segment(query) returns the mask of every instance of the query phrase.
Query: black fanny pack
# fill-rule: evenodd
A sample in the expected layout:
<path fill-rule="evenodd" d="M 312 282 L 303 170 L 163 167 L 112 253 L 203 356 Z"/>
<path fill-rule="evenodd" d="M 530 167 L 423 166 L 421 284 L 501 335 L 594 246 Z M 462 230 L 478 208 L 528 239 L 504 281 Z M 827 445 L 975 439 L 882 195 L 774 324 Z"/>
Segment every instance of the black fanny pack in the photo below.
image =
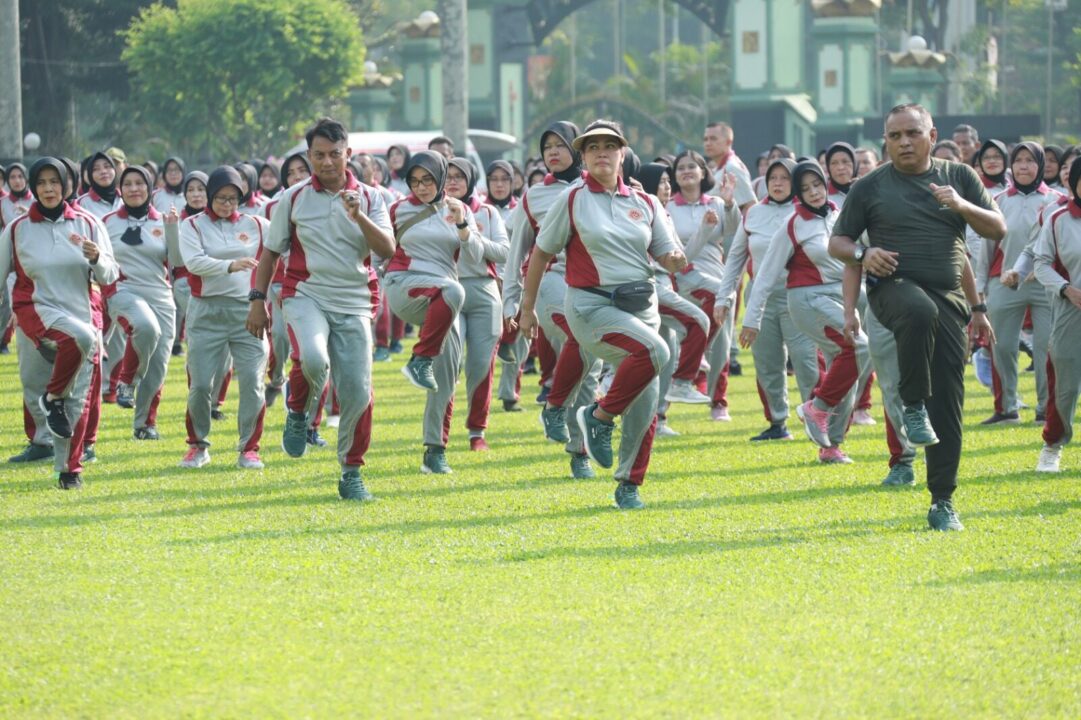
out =
<path fill-rule="evenodd" d="M 652 305 L 655 289 L 654 284 L 647 281 L 638 281 L 618 286 L 611 292 L 591 287 L 579 288 L 586 291 L 609 299 L 615 307 L 629 313 L 636 313 L 646 310 Z"/>

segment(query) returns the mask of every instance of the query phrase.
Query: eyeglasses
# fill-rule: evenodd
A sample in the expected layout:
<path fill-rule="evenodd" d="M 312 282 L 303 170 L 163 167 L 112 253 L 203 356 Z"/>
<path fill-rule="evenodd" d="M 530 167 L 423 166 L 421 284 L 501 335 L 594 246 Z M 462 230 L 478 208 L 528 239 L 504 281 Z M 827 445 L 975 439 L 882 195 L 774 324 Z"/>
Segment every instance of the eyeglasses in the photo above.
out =
<path fill-rule="evenodd" d="M 490 184 L 503 183 L 510 183 L 511 179 L 508 175 L 493 175 L 489 176 L 488 181 Z"/>
<path fill-rule="evenodd" d="M 431 175 L 426 175 L 419 178 L 413 177 L 409 178 L 407 182 L 409 188 L 414 189 L 421 187 L 431 187 L 435 185 L 435 180 Z"/>
<path fill-rule="evenodd" d="M 224 205 L 235 205 L 239 203 L 239 197 L 234 195 L 230 196 L 219 196 L 221 195 L 213 197 L 213 202 L 218 203 Z"/>
<path fill-rule="evenodd" d="M 450 181 L 457 182 L 466 183 L 466 177 L 459 173 L 448 173 L 446 179 L 449 183 Z"/>

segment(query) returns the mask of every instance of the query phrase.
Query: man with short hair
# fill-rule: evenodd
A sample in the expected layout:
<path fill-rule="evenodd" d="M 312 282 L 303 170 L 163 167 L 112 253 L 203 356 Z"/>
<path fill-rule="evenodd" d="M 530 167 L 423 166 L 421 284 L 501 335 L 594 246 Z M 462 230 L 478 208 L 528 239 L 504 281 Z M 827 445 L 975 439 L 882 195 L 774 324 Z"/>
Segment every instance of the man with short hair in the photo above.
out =
<path fill-rule="evenodd" d="M 743 214 L 756 200 L 749 172 L 746 166 L 733 150 L 734 132 L 729 124 L 722 122 L 713 122 L 706 126 L 703 137 L 704 154 L 712 165 L 717 185 L 723 184 L 726 171 L 736 177 L 735 201 Z"/>
<path fill-rule="evenodd" d="M 857 178 L 865 176 L 875 169 L 881 164 L 877 152 L 871 148 L 862 147 L 856 149 L 857 167 Z"/>
<path fill-rule="evenodd" d="M 338 435 L 338 457 L 342 472 L 337 489 L 344 500 L 371 500 L 360 474 L 371 433 L 372 403 L 371 370 L 372 352 L 371 331 L 372 301 L 368 268 L 370 254 L 392 257 L 396 246 L 382 195 L 360 184 L 346 166 L 351 154 L 345 125 L 330 118 L 321 118 L 306 135 L 313 176 L 282 191 L 275 208 L 255 278 L 247 326 L 252 334 L 262 338 L 268 324 L 266 293 L 280 255 L 290 253 L 281 292 L 283 309 L 292 346 L 301 359 L 290 374 L 287 418 L 282 447 L 293 458 L 306 454 L 308 422 L 316 415 L 330 371 L 341 407 Z"/>
<path fill-rule="evenodd" d="M 885 117 L 885 141 L 891 161 L 854 184 L 834 228 L 829 253 L 848 264 L 844 278 L 845 334 L 858 332 L 861 324 L 856 312 L 862 272 L 866 270 L 868 303 L 876 318 L 896 338 L 899 375 L 898 389 L 903 405 L 904 428 L 911 446 L 926 447 L 927 477 L 932 503 L 927 519 L 932 530 L 963 530 L 952 504 L 961 452 L 964 373 L 967 352 L 966 323 L 972 336 L 993 341 L 991 327 L 977 293 L 974 276 L 966 254 L 965 229 L 968 224 L 985 237 L 1000 239 L 1006 234 L 1005 220 L 972 168 L 931 157 L 937 134 L 929 112 L 920 105 L 906 104 L 895 107 Z M 866 231 L 867 247 L 855 242 Z"/>
<path fill-rule="evenodd" d="M 980 146 L 979 134 L 974 126 L 967 124 L 961 124 L 954 128 L 952 136 L 952 141 L 957 145 L 960 150 L 963 162 L 972 166 L 975 154 Z"/>
<path fill-rule="evenodd" d="M 430 141 L 428 145 L 428 149 L 442 154 L 448 161 L 455 157 L 455 149 L 453 141 L 449 138 L 445 136 L 437 136 Z"/>

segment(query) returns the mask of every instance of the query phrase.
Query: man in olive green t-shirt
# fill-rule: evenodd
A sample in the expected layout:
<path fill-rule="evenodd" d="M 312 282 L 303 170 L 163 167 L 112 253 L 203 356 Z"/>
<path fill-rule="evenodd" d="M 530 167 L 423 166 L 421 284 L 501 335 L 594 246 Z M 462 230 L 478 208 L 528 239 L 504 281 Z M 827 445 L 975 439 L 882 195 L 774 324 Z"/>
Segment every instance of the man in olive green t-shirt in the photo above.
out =
<path fill-rule="evenodd" d="M 985 308 L 980 302 L 965 248 L 965 229 L 968 224 L 983 237 L 999 240 L 1006 233 L 1005 221 L 972 168 L 931 157 L 938 134 L 927 109 L 911 104 L 894 107 L 885 118 L 885 142 L 890 161 L 854 183 L 832 233 L 830 254 L 848 264 L 845 280 L 846 333 L 859 330 L 856 307 L 862 271 L 867 271 L 868 302 L 877 319 L 894 334 L 898 346 L 899 391 L 904 407 L 904 425 L 911 445 L 926 448 L 928 486 L 933 499 L 927 521 L 936 530 L 963 530 L 952 504 L 961 452 L 965 362 L 967 355 L 966 323 L 972 336 L 993 340 Z M 869 246 L 865 248 L 853 241 L 866 231 Z"/>

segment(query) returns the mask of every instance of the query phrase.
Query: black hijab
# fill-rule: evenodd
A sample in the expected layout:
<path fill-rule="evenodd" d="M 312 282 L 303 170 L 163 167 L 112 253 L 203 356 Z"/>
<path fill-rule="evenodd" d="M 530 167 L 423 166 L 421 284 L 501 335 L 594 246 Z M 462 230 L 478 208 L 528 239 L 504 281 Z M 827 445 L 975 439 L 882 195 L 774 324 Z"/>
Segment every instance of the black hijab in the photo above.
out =
<path fill-rule="evenodd" d="M 45 168 L 52 168 L 57 172 L 63 187 L 67 179 L 67 169 L 61 161 L 52 157 L 43 157 L 32 164 L 27 175 L 28 179 L 28 189 L 34 197 L 37 210 L 46 218 L 55 221 L 61 217 L 67 204 L 62 198 L 60 203 L 53 208 L 45 208 L 38 198 L 36 188 L 38 177 Z M 22 167 L 21 162 L 12 165 Z"/>
<path fill-rule="evenodd" d="M 496 160 L 488 164 L 486 171 L 486 178 L 489 190 L 487 197 L 487 202 L 495 206 L 502 208 L 506 208 L 514 196 L 513 190 L 514 174 L 514 169 L 510 162 L 503 160 Z M 510 178 L 510 186 L 511 188 L 506 197 L 500 200 L 492 196 L 491 191 L 491 185 L 490 176 L 497 170 L 503 170 Z"/>
<path fill-rule="evenodd" d="M 287 179 L 289 170 L 294 160 L 301 160 L 307 169 L 310 176 L 312 172 L 312 166 L 305 152 L 297 152 L 287 157 L 281 165 L 279 180 L 280 179 L 282 187 L 286 187 L 288 183 Z"/>
<path fill-rule="evenodd" d="M 847 142 L 840 141 L 832 144 L 826 151 L 826 168 L 828 169 L 830 160 L 833 155 L 839 152 L 843 152 L 847 154 L 852 162 L 853 174 L 854 179 L 858 166 L 854 148 Z M 830 176 L 830 183 L 839 191 L 843 194 L 847 194 L 853 182 L 843 184 L 838 182 Z"/>
<path fill-rule="evenodd" d="M 380 169 L 382 176 L 381 187 L 390 187 L 392 179 L 392 174 L 388 164 L 385 159 L 379 156 L 373 156 L 373 161 Z"/>
<path fill-rule="evenodd" d="M 624 158 L 622 166 L 622 176 L 624 181 L 628 181 L 632 178 L 636 178 L 641 168 L 642 164 L 639 158 L 630 147 L 626 147 L 624 151 Z"/>
<path fill-rule="evenodd" d="M 775 151 L 779 151 L 781 153 L 781 157 L 785 159 L 795 160 L 795 152 L 788 146 L 781 143 L 772 145 L 767 155 L 767 156 Z"/>
<path fill-rule="evenodd" d="M 765 175 L 766 181 L 766 195 L 767 201 L 776 204 L 782 205 L 790 203 L 794 196 L 794 181 L 792 180 L 795 169 L 797 165 L 795 161 L 786 157 L 782 157 L 770 162 L 767 167 Z M 790 192 L 782 201 L 776 201 L 769 195 L 768 190 L 769 177 L 773 169 L 779 166 L 785 168 L 790 176 Z"/>
<path fill-rule="evenodd" d="M 207 182 L 207 192 L 208 204 L 207 209 L 212 211 L 212 201 L 215 195 L 222 189 L 228 186 L 232 186 L 236 188 L 238 195 L 242 193 L 242 179 L 240 173 L 235 167 L 227 166 L 220 166 L 210 173 Z"/>
<path fill-rule="evenodd" d="M 70 204 L 74 202 L 78 195 L 78 184 L 74 181 L 78 175 L 78 168 L 73 160 L 65 156 L 57 158 L 64 164 L 67 171 L 67 175 L 65 183 L 71 183 L 71 190 L 64 199 Z"/>
<path fill-rule="evenodd" d="M 1022 184 L 1018 182 L 1015 173 L 1013 178 L 1014 186 L 1017 190 L 1026 195 L 1031 193 L 1038 189 L 1044 182 L 1045 158 L 1043 149 L 1039 144 L 1032 142 L 1023 142 L 1016 145 L 1013 149 L 1010 155 L 1009 162 L 1011 169 L 1019 153 L 1022 149 L 1028 150 L 1037 163 L 1037 172 L 1034 182 L 1026 184 Z"/>
<path fill-rule="evenodd" d="M 443 198 L 446 175 L 448 166 L 446 158 L 442 154 L 429 150 L 423 150 L 411 156 L 409 162 L 404 168 L 404 176 L 407 181 L 413 168 L 420 168 L 431 174 L 435 181 L 436 187 L 436 193 L 431 204 L 439 203 Z"/>
<path fill-rule="evenodd" d="M 1046 158 L 1049 154 L 1054 157 L 1057 164 L 1061 165 L 1061 161 L 1065 150 L 1060 146 L 1053 144 L 1043 146 L 1045 157 L 1045 173 L 1047 169 Z M 1054 185 L 1060 182 L 1057 170 L 1053 178 L 1048 179 L 1045 174 L 1044 180 L 1049 185 Z"/>
<path fill-rule="evenodd" d="M 152 184 L 150 185 L 152 191 L 154 190 L 160 173 L 160 168 L 153 160 L 147 160 L 142 165 L 151 175 Z"/>
<path fill-rule="evenodd" d="M 20 170 L 26 183 L 23 191 L 17 192 L 11 189 L 9 183 L 9 193 L 11 198 L 15 200 L 22 200 L 29 199 L 32 194 L 32 187 L 28 171 L 25 165 L 19 162 L 15 162 L 8 166 L 6 174 L 7 178 L 10 178 L 11 171 L 16 169 Z"/>
<path fill-rule="evenodd" d="M 803 176 L 809 174 L 814 174 L 819 178 L 824 186 L 827 182 L 825 174 L 820 165 L 815 161 L 811 160 L 798 163 L 791 171 L 793 192 L 800 201 L 801 205 L 809 211 L 821 217 L 826 217 L 830 210 L 830 205 L 828 197 L 821 207 L 817 208 L 812 207 L 803 201 L 801 186 Z"/>
<path fill-rule="evenodd" d="M 185 163 L 180 157 L 174 156 L 170 156 L 163 164 L 161 168 L 161 176 L 165 183 L 165 187 L 171 194 L 179 195 L 183 193 L 184 180 L 187 172 Z M 181 181 L 176 185 L 171 185 L 165 180 L 170 164 L 175 164 L 181 172 Z"/>
<path fill-rule="evenodd" d="M 117 195 L 117 179 L 114 174 L 113 183 L 109 186 L 101 186 L 94 178 L 93 168 L 96 162 L 103 159 L 109 163 L 115 170 L 115 164 L 113 160 L 103 152 L 98 152 L 91 157 L 87 164 L 87 170 L 90 180 L 90 184 L 95 193 L 104 200 L 110 203 L 115 203 Z"/>
<path fill-rule="evenodd" d="M 660 179 L 668 174 L 668 165 L 658 162 L 651 162 L 641 166 L 636 176 L 646 192 L 657 197 Z"/>
<path fill-rule="evenodd" d="M 241 162 L 233 166 L 238 173 L 246 182 L 249 190 L 241 196 L 240 205 L 245 205 L 249 203 L 254 193 L 258 191 L 258 172 L 255 166 L 246 162 Z M 208 193 L 208 201 L 213 195 Z"/>
<path fill-rule="evenodd" d="M 147 186 L 147 198 L 140 206 L 131 206 L 124 200 L 121 194 L 121 198 L 128 215 L 137 219 L 141 219 L 147 216 L 150 206 L 150 195 L 153 189 L 152 179 L 149 171 L 141 166 L 135 165 L 129 165 L 121 174 L 119 180 L 118 185 L 123 186 L 123 177 L 130 173 L 139 174 L 144 180 Z M 127 244 L 139 244 L 130 242 Z M 129 242 L 125 238 L 124 242 Z"/>
<path fill-rule="evenodd" d="M 477 179 L 477 174 L 475 169 L 471 162 L 467 159 L 462 157 L 456 157 L 448 160 L 448 166 L 453 166 L 461 172 L 466 179 L 467 185 L 465 194 L 462 201 L 468 205 L 473 202 Z"/>
<path fill-rule="evenodd" d="M 1081 158 L 1074 160 L 1069 172 L 1068 179 L 1070 187 L 1069 190 L 1073 197 L 1073 202 L 1079 207 L 1081 207 L 1081 194 L 1079 194 L 1077 188 L 1079 181 L 1081 181 Z"/>
<path fill-rule="evenodd" d="M 259 172 L 259 177 L 258 190 L 266 197 L 272 197 L 278 193 L 283 187 L 283 183 L 281 182 L 282 166 L 280 162 L 273 160 L 268 160 Z M 276 183 L 275 187 L 268 191 L 262 188 L 261 181 L 263 174 L 268 169 L 273 171 Z"/>
<path fill-rule="evenodd" d="M 551 124 L 542 132 L 539 143 L 542 160 L 544 155 L 543 148 L 547 134 L 554 134 L 567 146 L 572 158 L 571 165 L 563 171 L 551 173 L 558 179 L 569 183 L 581 178 L 581 154 L 573 149 L 573 142 L 580 133 L 578 126 L 571 121 L 556 121 Z M 549 167 L 548 172 L 552 172 Z"/>
<path fill-rule="evenodd" d="M 192 171 L 185 176 L 182 186 L 183 195 L 185 202 L 184 212 L 187 217 L 203 212 L 205 208 L 201 209 L 196 209 L 192 207 L 187 203 L 186 194 L 190 181 L 197 180 L 203 184 L 205 189 L 208 184 L 208 178 L 207 174 L 201 171 Z M 209 195 L 206 202 L 209 206 Z"/>
<path fill-rule="evenodd" d="M 986 178 L 993 183 L 1001 185 L 1006 185 L 1006 171 L 1010 163 L 1010 155 L 1004 143 L 995 139 L 989 139 L 982 144 L 975 157 L 975 163 Z M 986 173 L 982 166 L 982 157 L 984 152 L 989 148 L 993 148 L 999 151 L 1003 159 L 1003 169 L 1000 173 L 993 175 Z"/>

